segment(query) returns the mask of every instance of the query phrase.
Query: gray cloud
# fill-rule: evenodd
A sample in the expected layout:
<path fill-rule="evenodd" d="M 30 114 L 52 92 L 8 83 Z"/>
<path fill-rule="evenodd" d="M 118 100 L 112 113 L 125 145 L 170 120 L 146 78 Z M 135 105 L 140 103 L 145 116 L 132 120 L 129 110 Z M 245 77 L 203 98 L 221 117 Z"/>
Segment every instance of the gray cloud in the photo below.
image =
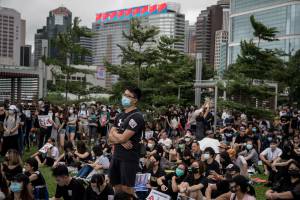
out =
<path fill-rule="evenodd" d="M 73 16 L 77 16 L 81 18 L 83 22 L 80 24 L 90 27 L 95 18 L 96 13 L 125 8 L 149 4 L 161 3 L 166 1 L 140 0 L 2 0 L 1 6 L 15 9 L 21 13 L 22 18 L 26 20 L 26 24 L 27 28 L 26 43 L 33 45 L 34 43 L 34 35 L 37 29 L 42 27 L 42 26 L 46 25 L 46 18 L 49 14 L 49 11 L 58 7 L 62 5 L 68 8 L 72 12 Z M 190 21 L 190 23 L 194 23 L 201 10 L 203 10 L 208 6 L 216 3 L 218 0 L 170 0 L 173 2 L 177 2 L 181 4 L 181 12 L 186 15 L 186 19 Z"/>

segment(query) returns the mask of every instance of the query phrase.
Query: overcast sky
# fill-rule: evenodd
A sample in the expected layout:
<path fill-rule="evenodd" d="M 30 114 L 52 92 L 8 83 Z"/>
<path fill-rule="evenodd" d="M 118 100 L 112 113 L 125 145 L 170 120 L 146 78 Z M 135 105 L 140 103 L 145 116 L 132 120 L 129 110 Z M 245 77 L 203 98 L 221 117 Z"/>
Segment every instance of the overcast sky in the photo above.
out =
<path fill-rule="evenodd" d="M 26 43 L 33 45 L 34 43 L 34 35 L 37 29 L 40 28 L 46 24 L 46 18 L 49 14 L 49 11 L 54 9 L 62 5 L 68 8 L 72 13 L 73 17 L 76 16 L 80 17 L 82 21 L 81 24 L 90 27 L 92 23 L 95 19 L 96 13 L 138 6 L 150 4 L 154 4 L 164 2 L 168 2 L 161 0 L 157 1 L 153 0 L 0 0 L 1 6 L 6 7 L 13 8 L 20 12 L 22 19 L 26 19 L 26 28 L 27 32 L 26 37 Z M 194 23 L 201 10 L 203 10 L 208 6 L 215 4 L 218 0 L 169 0 L 173 2 L 177 2 L 181 4 L 181 12 L 186 15 L 186 20 L 190 20 L 190 23 Z"/>

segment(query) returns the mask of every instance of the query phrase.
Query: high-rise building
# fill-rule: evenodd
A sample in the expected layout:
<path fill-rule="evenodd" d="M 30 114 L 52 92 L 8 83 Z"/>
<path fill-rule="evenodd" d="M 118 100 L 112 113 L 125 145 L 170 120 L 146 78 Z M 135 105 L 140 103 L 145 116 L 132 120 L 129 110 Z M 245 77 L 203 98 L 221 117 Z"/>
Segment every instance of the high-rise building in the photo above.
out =
<path fill-rule="evenodd" d="M 202 53 L 203 58 L 203 62 L 211 65 L 212 66 L 214 65 L 215 53 L 215 35 L 216 31 L 224 29 L 225 31 L 226 29 L 226 11 L 229 7 L 228 1 L 219 1 L 218 5 L 213 5 L 209 7 L 205 10 L 201 11 L 197 19 L 196 26 L 196 49 L 197 53 Z"/>
<path fill-rule="evenodd" d="M 23 66 L 29 66 L 27 67 L 31 66 L 31 45 L 24 45 L 26 46 L 21 46 L 20 55 L 20 65 Z"/>
<path fill-rule="evenodd" d="M 217 73 L 217 75 L 222 76 L 224 71 L 225 71 L 227 63 L 227 55 L 228 37 L 228 32 L 225 30 L 218 30 L 220 31 L 216 31 L 215 38 L 215 52 L 214 57 L 215 55 L 214 62 L 214 71 L 218 72 Z M 225 49 L 224 47 L 225 45 Z"/>
<path fill-rule="evenodd" d="M 24 33 L 25 35 L 25 30 L 21 30 L 23 29 L 21 28 L 25 26 L 25 22 L 21 23 L 21 14 L 17 11 L 13 9 L 10 8 L 0 7 L 0 64 L 7 65 L 19 65 L 20 63 L 20 52 L 21 42 L 24 42 L 22 38 L 25 38 Z M 23 23 L 24 26 L 22 26 Z"/>
<path fill-rule="evenodd" d="M 253 29 L 250 22 L 250 16 L 253 15 L 259 21 L 269 27 L 276 27 L 279 32 L 277 34 L 278 41 L 268 42 L 261 42 L 259 47 L 266 48 L 279 49 L 289 54 L 293 54 L 296 50 L 300 49 L 300 1 L 298 0 L 231 0 L 229 45 L 228 63 L 231 64 L 235 62 L 238 54 L 240 53 L 240 41 L 245 40 L 254 39 L 254 42 L 259 41 L 253 37 Z"/>
<path fill-rule="evenodd" d="M 58 54 L 58 49 L 54 47 L 53 43 L 52 42 L 58 35 L 60 33 L 66 32 L 67 30 L 71 28 L 72 22 L 72 13 L 67 8 L 63 7 L 59 7 L 59 8 L 52 10 L 49 12 L 49 16 L 47 18 L 47 25 L 41 29 L 38 29 L 36 34 L 35 35 L 35 54 L 34 65 L 37 66 L 40 60 L 44 54 L 45 48 L 46 45 L 42 45 L 44 40 L 48 40 L 47 49 L 47 54 L 46 54 L 49 58 L 53 58 L 57 56 Z"/>
<path fill-rule="evenodd" d="M 92 54 L 93 48 L 93 38 L 91 37 L 80 37 L 79 39 L 79 43 L 81 47 L 85 47 L 84 48 L 89 50 Z M 81 62 L 87 65 L 92 65 L 92 56 L 85 56 L 81 58 Z M 92 30 L 90 28 L 86 27 L 84 27 L 84 30 L 87 32 L 91 33 Z"/>
<path fill-rule="evenodd" d="M 38 29 L 36 35 L 35 33 L 34 48 L 35 48 L 34 53 L 34 66 L 39 66 L 39 60 L 44 56 L 48 55 L 48 39 L 46 27 L 45 25 L 42 29 Z"/>
<path fill-rule="evenodd" d="M 183 51 L 187 54 L 194 55 L 196 52 L 196 26 L 194 25 L 190 25 L 188 20 L 187 22 L 186 20 L 185 29 L 185 41 L 184 46 L 185 44 L 185 51 Z"/>
<path fill-rule="evenodd" d="M 117 44 L 122 45 L 128 44 L 127 39 L 123 37 L 122 33 L 123 31 L 127 33 L 130 31 L 130 20 L 134 17 L 139 18 L 144 26 L 154 26 L 161 30 L 157 38 L 163 35 L 173 38 L 181 38 L 182 40 L 174 44 L 174 48 L 184 53 L 185 27 L 185 15 L 180 12 L 180 5 L 176 3 L 160 3 L 162 4 L 148 5 L 137 7 L 102 13 L 97 14 L 95 23 L 93 23 L 93 31 L 95 34 L 93 52 L 93 65 L 104 67 L 104 61 L 106 60 L 114 64 L 121 64 L 121 59 L 119 55 L 121 55 L 121 51 Z M 106 72 L 107 80 L 111 80 L 115 81 L 116 77 L 112 77 Z M 112 81 L 107 81 L 107 88 L 111 87 Z"/>

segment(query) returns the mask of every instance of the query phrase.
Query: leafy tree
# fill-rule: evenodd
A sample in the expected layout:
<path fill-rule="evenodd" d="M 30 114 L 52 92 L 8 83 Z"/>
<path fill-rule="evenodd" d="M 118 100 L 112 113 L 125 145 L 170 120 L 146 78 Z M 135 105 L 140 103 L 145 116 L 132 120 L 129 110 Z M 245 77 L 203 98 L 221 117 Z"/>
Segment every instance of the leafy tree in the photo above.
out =
<path fill-rule="evenodd" d="M 47 66 L 52 65 L 60 70 L 52 70 L 55 76 L 61 76 L 62 74 L 66 77 L 65 86 L 65 97 L 67 101 L 68 93 L 70 89 L 69 85 L 71 81 L 69 81 L 72 74 L 78 73 L 82 73 L 87 74 L 94 72 L 90 70 L 80 69 L 76 68 L 70 65 L 71 59 L 74 65 L 84 64 L 82 57 L 89 56 L 91 55 L 91 51 L 83 47 L 78 43 L 80 37 L 92 37 L 92 34 L 86 30 L 86 28 L 79 26 L 80 20 L 78 17 L 75 17 L 71 28 L 65 32 L 59 33 L 57 37 L 51 42 L 56 49 L 58 49 L 58 53 L 57 57 L 51 58 L 44 56 L 42 60 Z"/>
<path fill-rule="evenodd" d="M 274 93 L 266 83 L 270 81 L 277 80 L 276 75 L 284 68 L 283 62 L 280 58 L 277 50 L 265 49 L 259 47 L 260 40 L 269 41 L 274 41 L 275 39 L 276 28 L 268 28 L 260 22 L 256 22 L 255 18 L 251 15 L 250 20 L 254 31 L 253 35 L 258 37 L 259 41 L 257 45 L 252 40 L 248 41 L 241 41 L 241 51 L 237 58 L 236 63 L 232 64 L 225 73 L 225 79 L 227 80 L 225 89 L 229 97 L 228 101 L 221 101 L 221 107 L 228 107 L 234 110 L 247 113 L 249 115 L 253 115 L 261 117 L 270 117 L 270 111 L 266 110 L 263 105 L 257 105 L 257 102 L 261 102 L 272 99 L 274 97 Z"/>
<path fill-rule="evenodd" d="M 300 50 L 299 50 L 294 54 L 296 55 L 291 56 L 289 60 L 286 64 L 286 68 L 280 72 L 279 80 L 284 84 L 284 86 L 288 88 L 288 102 L 290 105 L 294 103 L 298 103 L 296 104 L 300 105 Z"/>
<path fill-rule="evenodd" d="M 276 39 L 276 33 L 278 33 L 277 29 L 275 27 L 271 27 L 269 28 L 262 23 L 255 20 L 255 18 L 252 14 L 250 17 L 250 21 L 252 26 L 254 30 L 253 35 L 258 38 L 258 47 L 259 47 L 261 40 L 270 41 L 268 42 L 274 41 L 279 39 Z"/>
<path fill-rule="evenodd" d="M 119 80 L 113 87 L 113 98 L 115 99 L 120 98 L 121 93 L 126 86 L 131 85 L 139 86 L 143 91 L 143 102 L 145 107 L 150 106 L 158 107 L 181 103 L 192 103 L 194 99 L 193 81 L 195 76 L 195 59 L 187 56 L 174 48 L 174 44 L 183 38 L 170 38 L 166 36 L 158 37 L 159 31 L 154 27 L 142 26 L 140 21 L 135 19 L 131 24 L 131 29 L 129 34 L 124 34 L 124 37 L 128 39 L 128 46 L 119 46 L 122 51 L 122 61 L 121 65 L 112 65 L 107 62 L 106 64 L 110 73 L 119 75 Z M 177 98 L 180 91 L 180 100 Z M 209 73 L 205 72 L 204 76 Z"/>

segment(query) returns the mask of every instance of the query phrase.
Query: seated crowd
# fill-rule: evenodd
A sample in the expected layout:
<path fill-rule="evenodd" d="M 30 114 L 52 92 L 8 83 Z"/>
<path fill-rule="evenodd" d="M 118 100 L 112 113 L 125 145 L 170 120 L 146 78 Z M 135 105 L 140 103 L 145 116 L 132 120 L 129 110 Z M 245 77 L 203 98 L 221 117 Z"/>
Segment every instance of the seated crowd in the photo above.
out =
<path fill-rule="evenodd" d="M 167 194 L 173 199 L 185 199 L 252 200 L 256 199 L 255 185 L 257 180 L 252 177 L 258 174 L 265 174 L 268 178 L 264 184 L 269 188 L 265 195 L 265 199 L 300 199 L 300 138 L 299 129 L 300 115 L 287 107 L 281 109 L 274 121 L 270 121 L 262 119 L 249 118 L 244 114 L 231 114 L 226 110 L 219 116 L 217 129 L 213 130 L 213 116 L 208 103 L 198 109 L 193 107 L 183 108 L 172 106 L 165 113 L 152 120 L 147 122 L 141 143 L 140 156 L 140 173 L 150 173 L 150 178 L 147 185 L 147 191 L 136 191 L 136 196 L 119 193 L 115 194 L 107 176 L 114 147 L 107 142 L 107 135 L 115 116 L 119 113 L 118 109 L 99 104 L 62 107 L 51 105 L 41 100 L 34 111 L 29 114 L 23 111 L 29 110 L 28 105 L 8 106 L 0 106 L 1 136 L 2 154 L 5 158 L 1 164 L 0 179 L 0 199 L 30 200 L 35 199 L 50 199 L 47 182 L 39 169 L 42 165 L 52 168 L 57 185 L 53 199 L 91 200 L 122 199 L 146 199 L 152 189 Z M 21 158 L 25 151 L 25 147 L 31 148 L 37 144 L 39 150 L 23 162 Z M 38 122 L 38 115 L 50 115 L 50 126 L 41 126 Z"/>

